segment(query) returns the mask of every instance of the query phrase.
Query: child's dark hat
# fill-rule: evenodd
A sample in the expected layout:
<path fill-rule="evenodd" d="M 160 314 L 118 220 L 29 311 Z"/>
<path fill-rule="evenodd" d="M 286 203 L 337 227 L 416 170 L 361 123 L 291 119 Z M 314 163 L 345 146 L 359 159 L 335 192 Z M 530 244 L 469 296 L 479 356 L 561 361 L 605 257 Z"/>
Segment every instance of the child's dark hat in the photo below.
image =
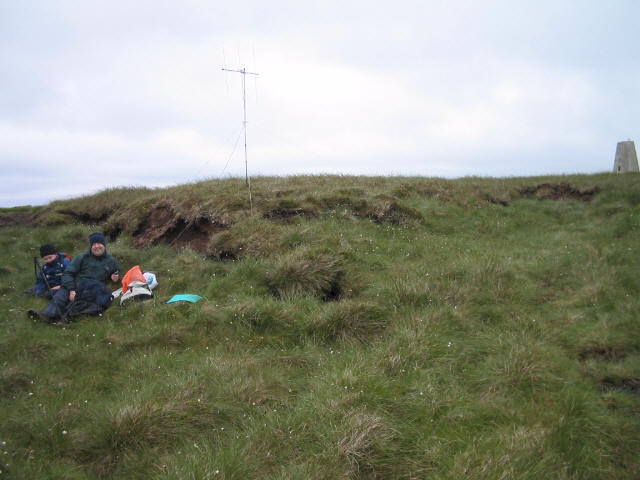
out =
<path fill-rule="evenodd" d="M 40 256 L 43 257 L 53 254 L 57 254 L 57 251 L 54 245 L 50 243 L 47 243 L 40 246 Z"/>

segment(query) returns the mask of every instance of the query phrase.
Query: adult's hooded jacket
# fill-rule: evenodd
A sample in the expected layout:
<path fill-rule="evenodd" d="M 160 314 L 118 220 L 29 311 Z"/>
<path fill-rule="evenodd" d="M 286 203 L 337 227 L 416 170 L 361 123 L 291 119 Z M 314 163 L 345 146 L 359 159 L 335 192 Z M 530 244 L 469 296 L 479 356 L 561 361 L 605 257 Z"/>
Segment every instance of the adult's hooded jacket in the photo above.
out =
<path fill-rule="evenodd" d="M 105 254 L 101 256 L 95 256 L 90 250 L 75 257 L 64 272 L 62 279 L 62 286 L 68 290 L 76 290 L 78 285 L 85 280 L 93 280 L 105 283 L 110 279 L 111 274 L 121 270 L 117 261 L 105 251 Z"/>

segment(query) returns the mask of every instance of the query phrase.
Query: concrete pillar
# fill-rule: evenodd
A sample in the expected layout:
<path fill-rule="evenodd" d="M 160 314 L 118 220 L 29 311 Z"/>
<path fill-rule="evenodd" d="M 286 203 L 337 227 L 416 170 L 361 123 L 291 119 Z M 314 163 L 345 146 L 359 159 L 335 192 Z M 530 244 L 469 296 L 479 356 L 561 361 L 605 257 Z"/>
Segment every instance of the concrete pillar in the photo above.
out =
<path fill-rule="evenodd" d="M 619 142 L 617 145 L 614 163 L 614 173 L 638 172 L 639 168 L 634 141 L 627 141 Z"/>

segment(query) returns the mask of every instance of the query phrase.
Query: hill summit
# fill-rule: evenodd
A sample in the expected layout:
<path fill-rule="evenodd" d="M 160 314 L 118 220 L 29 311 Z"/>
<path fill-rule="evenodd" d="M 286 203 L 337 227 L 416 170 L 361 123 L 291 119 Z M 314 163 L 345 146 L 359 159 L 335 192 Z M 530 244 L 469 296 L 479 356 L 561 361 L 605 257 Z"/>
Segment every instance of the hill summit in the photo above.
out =
<path fill-rule="evenodd" d="M 1 478 L 224 478 L 228 479 L 349 478 L 639 478 L 639 463 L 640 301 L 638 238 L 640 231 L 640 175 L 601 174 L 508 179 L 317 176 L 253 179 L 251 203 L 243 179 L 212 180 L 163 189 L 119 188 L 43 206 L 0 210 L 0 312 L 4 334 L 0 339 Z M 87 236 L 96 230 L 106 233 L 108 250 L 126 270 L 136 264 L 156 274 L 159 284 L 153 300 L 109 308 L 102 317 L 82 317 L 63 328 L 29 321 L 25 311 L 47 304 L 23 292 L 33 284 L 33 258 L 45 242 L 74 256 L 87 249 Z M 198 303 L 164 303 L 180 292 L 202 296 Z"/>

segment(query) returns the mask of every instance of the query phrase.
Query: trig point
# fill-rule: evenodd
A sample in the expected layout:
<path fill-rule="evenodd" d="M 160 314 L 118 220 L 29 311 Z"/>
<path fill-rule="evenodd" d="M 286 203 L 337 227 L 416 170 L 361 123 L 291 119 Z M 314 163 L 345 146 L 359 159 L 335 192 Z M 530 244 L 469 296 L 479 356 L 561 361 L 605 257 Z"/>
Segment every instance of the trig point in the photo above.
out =
<path fill-rule="evenodd" d="M 617 173 L 638 172 L 639 169 L 634 142 L 632 140 L 619 142 L 617 145 L 614 163 L 614 172 Z"/>

